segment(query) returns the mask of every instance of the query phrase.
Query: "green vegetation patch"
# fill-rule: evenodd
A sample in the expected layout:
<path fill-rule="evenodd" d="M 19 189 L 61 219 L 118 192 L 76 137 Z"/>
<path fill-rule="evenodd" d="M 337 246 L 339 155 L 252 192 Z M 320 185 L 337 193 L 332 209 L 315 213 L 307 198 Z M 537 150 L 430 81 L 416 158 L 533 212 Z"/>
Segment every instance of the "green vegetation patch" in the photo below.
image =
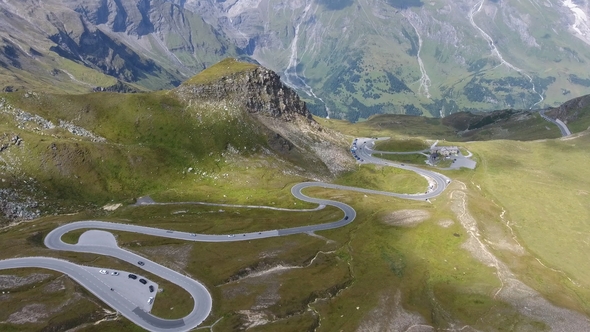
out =
<path fill-rule="evenodd" d="M 401 193 L 414 193 L 423 192 L 428 186 L 427 181 L 422 177 L 413 172 L 396 168 L 368 164 L 370 165 L 360 165 L 356 171 L 346 173 L 339 178 L 336 183 L 344 185 L 362 188 Z"/>
<path fill-rule="evenodd" d="M 424 165 L 425 163 L 428 159 L 429 158 L 421 154 L 373 154 L 373 156 L 388 160 L 405 163 L 420 165 Z"/>
<path fill-rule="evenodd" d="M 398 139 L 380 140 L 376 142 L 374 150 L 378 151 L 399 152 L 404 152 L 419 151 L 430 148 L 429 146 L 424 140 L 408 138 L 409 139 Z"/>
<path fill-rule="evenodd" d="M 575 139 L 563 141 L 558 140 L 529 142 L 497 142 L 473 143 L 472 147 L 482 160 L 482 169 L 474 179 L 485 190 L 495 197 L 498 201 L 509 213 L 508 217 L 515 225 L 515 230 L 526 246 L 549 266 L 561 270 L 583 285 L 587 285 L 587 272 L 590 268 L 590 264 L 587 259 L 587 245 L 582 235 L 588 231 L 584 221 L 590 219 L 590 209 L 587 203 L 590 185 L 587 165 L 590 161 L 587 151 L 590 147 L 589 134 Z"/>
<path fill-rule="evenodd" d="M 243 72 L 247 71 L 251 71 L 259 67 L 251 63 L 243 62 L 239 61 L 233 58 L 227 58 L 209 67 L 182 84 L 192 85 L 207 84 L 220 80 L 221 78 L 237 74 Z"/>

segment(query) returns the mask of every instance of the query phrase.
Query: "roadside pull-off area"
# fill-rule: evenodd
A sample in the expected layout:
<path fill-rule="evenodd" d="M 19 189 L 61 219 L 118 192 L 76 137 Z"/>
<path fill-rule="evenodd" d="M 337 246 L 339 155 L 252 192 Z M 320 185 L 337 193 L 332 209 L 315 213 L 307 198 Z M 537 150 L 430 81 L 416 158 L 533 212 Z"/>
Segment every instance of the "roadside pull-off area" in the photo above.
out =
<path fill-rule="evenodd" d="M 451 181 L 448 177 L 438 173 L 412 166 L 408 166 L 373 157 L 369 148 L 376 139 L 359 138 L 354 141 L 358 144 L 357 154 L 363 157 L 362 162 L 395 167 L 412 171 L 426 178 L 430 184 L 426 193 L 414 194 L 402 194 L 317 182 L 303 182 L 292 187 L 291 192 L 297 198 L 303 201 L 318 204 L 318 209 L 328 206 L 336 207 L 344 212 L 342 219 L 330 223 L 248 233 L 215 235 L 198 234 L 148 227 L 90 220 L 65 224 L 51 231 L 44 239 L 45 246 L 52 250 L 99 254 L 113 257 L 131 264 L 171 282 L 186 290 L 194 300 L 194 307 L 188 315 L 181 319 L 170 320 L 157 317 L 149 313 L 153 304 L 158 285 L 140 276 L 121 271 L 116 271 L 106 268 L 82 266 L 65 260 L 47 257 L 28 257 L 8 259 L 0 261 L 0 269 L 29 268 L 43 268 L 57 271 L 66 274 L 108 305 L 137 325 L 151 331 L 188 331 L 200 325 L 208 316 L 212 307 L 212 297 L 204 285 L 197 281 L 148 259 L 119 247 L 113 235 L 107 231 L 122 231 L 197 242 L 225 242 L 248 241 L 257 239 L 320 231 L 342 227 L 352 223 L 356 217 L 356 211 L 350 206 L 341 202 L 310 197 L 301 192 L 307 188 L 316 187 L 350 191 L 423 201 L 440 195 Z M 74 245 L 65 243 L 61 239 L 64 234 L 78 229 L 90 229 L 81 235 L 78 243 Z M 146 198 L 137 203 L 141 205 L 159 204 L 150 199 Z M 186 204 L 211 204 L 199 202 L 186 202 Z M 236 205 L 235 207 L 253 207 Z"/>

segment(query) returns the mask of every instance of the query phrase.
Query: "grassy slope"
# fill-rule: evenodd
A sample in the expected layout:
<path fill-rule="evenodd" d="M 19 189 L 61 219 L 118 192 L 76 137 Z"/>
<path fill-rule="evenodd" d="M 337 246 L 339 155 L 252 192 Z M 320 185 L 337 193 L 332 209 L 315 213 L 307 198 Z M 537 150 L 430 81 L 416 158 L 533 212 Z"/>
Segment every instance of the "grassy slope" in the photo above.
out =
<path fill-rule="evenodd" d="M 113 199 L 117 200 L 166 189 L 184 183 L 181 187 L 189 188 L 193 186 L 196 174 L 185 174 L 189 166 L 204 172 L 218 171 L 232 163 L 222 161 L 221 155 L 229 146 L 238 147 L 238 155 L 247 156 L 259 152 L 265 145 L 266 140 L 261 127 L 247 116 L 229 115 L 218 110 L 195 107 L 188 110 L 175 99 L 165 93 L 127 94 L 98 93 L 78 96 L 49 95 L 43 94 L 38 97 L 24 98 L 17 94 L 6 94 L 6 99 L 15 106 L 42 116 L 56 124 L 61 120 L 68 120 L 107 139 L 107 143 L 92 143 L 78 138 L 61 129 L 36 133 L 16 129 L 9 123 L 2 128 L 7 132 L 16 132 L 27 141 L 22 149 L 11 149 L 11 153 L 25 160 L 20 166 L 21 171 L 36 178 L 46 187 L 46 191 L 60 199 L 80 199 L 98 203 Z M 4 116 L 9 121 L 13 121 L 12 117 Z M 79 181 L 70 181 L 75 176 Z M 194 113 L 205 113 L 198 117 Z M 53 160 L 49 164 L 43 160 Z"/>
<path fill-rule="evenodd" d="M 403 139 L 414 138 L 423 139 L 428 138 L 441 140 L 458 141 L 491 140 L 498 139 L 529 140 L 560 137 L 559 129 L 554 125 L 542 119 L 537 112 L 522 114 L 517 114 L 505 119 L 499 119 L 472 130 L 464 132 L 467 123 L 478 123 L 474 114 L 468 117 L 472 120 L 467 121 L 461 114 L 455 114 L 443 119 L 403 115 L 377 115 L 350 128 L 348 121 L 317 118 L 318 122 L 327 127 L 342 131 L 348 131 L 356 135 L 368 137 L 379 136 L 389 136 Z"/>
<path fill-rule="evenodd" d="M 234 74 L 246 71 L 254 70 L 257 66 L 253 64 L 245 62 L 241 62 L 236 60 L 232 58 L 228 58 L 223 60 L 216 64 L 209 67 L 201 72 L 197 75 L 186 81 L 184 84 L 190 84 L 188 85 L 199 84 L 207 84 L 212 82 L 217 81 L 222 77 L 226 76 L 230 74 Z"/>
<path fill-rule="evenodd" d="M 589 295 L 585 287 L 573 288 L 564 275 L 543 267 L 534 258 L 564 272 L 577 282 L 587 268 L 583 259 L 585 224 L 575 221 L 588 219 L 588 208 L 582 203 L 589 185 L 572 174 L 584 174 L 588 137 L 570 141 L 516 142 L 512 141 L 465 143 L 480 163 L 478 169 L 445 173 L 456 180 L 446 193 L 428 203 L 314 188 L 307 194 L 346 202 L 358 210 L 358 220 L 346 227 L 319 233 L 326 239 L 301 235 L 228 245 L 209 243 L 188 244 L 183 242 L 124 233 L 117 233 L 119 244 L 164 264 L 183 259 L 157 253 L 163 248 L 190 248 L 184 272 L 202 281 L 214 295 L 214 309 L 206 324 L 221 320 L 216 328 L 227 331 L 245 327 L 241 310 L 253 310 L 274 321 L 256 330 L 300 331 L 313 328 L 321 317 L 321 331 L 351 330 L 377 323 L 371 318 L 376 310 L 385 310 L 385 316 L 394 316 L 398 291 L 403 308 L 421 314 L 429 324 L 442 328 L 465 323 L 478 329 L 543 329 L 543 325 L 519 314 L 512 305 L 492 297 L 500 285 L 494 269 L 476 260 L 464 247 L 467 234 L 453 211 L 452 193 L 463 190 L 469 198 L 469 211 L 477 220 L 483 236 L 494 243 L 510 242 L 511 235 L 499 216 L 504 206 L 521 243 L 530 253 L 520 256 L 496 246 L 493 250 L 520 278 L 559 305 L 587 312 Z M 64 168 L 69 171 L 63 179 L 76 175 L 82 183 L 65 182 L 64 186 L 75 186 L 71 193 L 49 192 L 73 198 L 75 193 L 85 192 L 98 203 L 148 193 L 159 200 L 259 204 L 290 207 L 309 206 L 293 199 L 288 189 L 303 177 L 285 174 L 292 165 L 254 151 L 261 139 L 253 123 L 215 109 L 184 111 L 180 105 L 164 93 L 141 95 L 100 94 L 80 97 L 50 96 L 12 101 L 54 120 L 68 118 L 109 140 L 102 149 L 82 149 L 91 143 L 72 140 L 68 133 L 57 132 L 44 136 L 26 132 L 25 145 L 35 153 L 52 153 L 51 144 L 55 142 L 59 151 L 88 151 L 87 162 Z M 94 218 L 205 232 L 246 231 L 335 220 L 340 212 L 329 209 L 316 213 L 274 212 L 195 206 L 124 208 L 113 213 L 91 211 L 73 216 L 49 217 L 0 231 L 2 258 L 18 255 L 51 255 L 91 265 L 135 271 L 133 266 L 95 255 L 50 252 L 39 245 L 43 235 L 61 222 Z M 352 125 L 335 119 L 321 122 L 353 136 L 388 136 L 405 138 L 409 135 L 453 139 L 455 133 L 438 120 L 403 117 Z M 396 170 L 363 165 L 356 172 L 345 174 L 335 182 L 391 190 L 425 188 L 424 179 Z M 151 275 L 169 294 L 156 300 L 155 312 L 166 317 L 181 317 L 192 305 L 185 293 Z M 391 226 L 385 222 L 394 210 L 419 209 L 430 215 L 423 223 L 411 228 Z M 277 265 L 299 267 L 234 281 L 250 271 L 262 271 Z M 134 330 L 133 325 L 124 320 L 99 324 L 105 329 Z M 401 150 L 415 149 L 417 140 L 403 140 L 388 143 Z M 228 154 L 227 145 L 241 146 L 244 141 L 249 143 L 240 153 Z M 6 301 L 14 311 L 23 307 L 16 296 Z M 545 184 L 541 188 L 527 187 L 536 180 Z M 448 228 L 440 227 L 440 221 L 452 221 Z M 571 255 L 564 257 L 564 248 L 571 246 Z M 84 312 L 95 312 L 99 306 L 89 306 Z M 62 169 L 47 172 L 60 177 Z M 70 235 L 67 240 L 74 243 L 78 234 Z M 228 130 L 237 126 L 243 131 Z M 318 314 L 307 311 L 311 306 Z"/>
<path fill-rule="evenodd" d="M 587 220 L 590 220 L 590 210 L 587 203 L 590 185 L 587 174 L 587 165 L 590 160 L 587 152 L 590 147 L 590 134 L 576 139 L 555 141 L 517 142 L 497 142 L 473 143 L 473 148 L 481 158 L 481 170 L 473 179 L 485 191 L 497 199 L 499 204 L 509 211 L 507 215 L 523 244 L 550 267 L 563 271 L 585 289 L 589 286 L 586 276 L 590 266 L 586 258 L 588 249 L 584 234 L 588 232 Z"/>

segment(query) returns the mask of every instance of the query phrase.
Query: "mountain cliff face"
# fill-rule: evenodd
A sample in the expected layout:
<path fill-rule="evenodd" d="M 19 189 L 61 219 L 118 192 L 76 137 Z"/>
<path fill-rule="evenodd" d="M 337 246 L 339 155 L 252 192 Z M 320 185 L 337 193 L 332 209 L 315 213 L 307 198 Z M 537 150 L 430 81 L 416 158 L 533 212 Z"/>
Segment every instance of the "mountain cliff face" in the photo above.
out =
<path fill-rule="evenodd" d="M 314 113 L 356 120 L 377 113 L 402 113 L 418 115 L 444 116 L 460 110 L 478 111 L 511 108 L 527 109 L 554 106 L 575 96 L 590 93 L 590 77 L 585 69 L 590 59 L 590 32 L 588 24 L 589 10 L 588 1 L 487 1 L 461 0 L 457 1 L 383 0 L 226 0 L 187 0 L 185 7 L 200 13 L 204 18 L 265 66 L 282 73 L 285 82 L 306 93 Z"/>
<path fill-rule="evenodd" d="M 300 166 L 308 164 L 322 165 L 327 172 L 307 175 L 314 177 L 333 176 L 352 168 L 350 154 L 341 146 L 347 146 L 349 138 L 341 134 L 322 128 L 313 118 L 306 105 L 294 90 L 284 84 L 276 73 L 266 68 L 248 63 L 239 62 L 232 58 L 228 58 L 200 73 L 172 91 L 178 99 L 197 108 L 201 105 L 207 105 L 223 114 L 223 118 L 229 115 L 234 117 L 246 112 L 264 125 L 268 144 L 283 157 Z M 211 111 L 202 116 L 212 116 Z M 202 113 L 198 110 L 200 119 Z"/>
<path fill-rule="evenodd" d="M 30 87 L 41 81 L 50 82 L 57 91 L 62 90 L 71 91 L 73 85 L 83 91 L 98 86 L 109 86 L 115 84 L 117 80 L 135 83 L 148 89 L 159 89 L 175 86 L 197 72 L 229 55 L 236 54 L 236 49 L 198 15 L 176 4 L 162 0 L 108 0 L 92 1 L 50 0 L 46 1 L 27 0 L 16 2 L 0 2 L 0 68 L 5 75 L 0 79 L 1 86 Z"/>
<path fill-rule="evenodd" d="M 198 77 L 188 81 L 174 91 L 182 98 L 196 100 L 203 99 L 217 101 L 229 101 L 250 112 L 275 118 L 280 118 L 287 121 L 294 120 L 298 116 L 302 116 L 311 123 L 315 123 L 305 103 L 299 97 L 295 91 L 285 85 L 277 74 L 272 71 L 262 67 L 246 64 L 246 69 L 240 72 L 221 77 L 217 80 L 204 81 Z M 235 59 L 227 59 L 201 73 L 205 75 L 217 71 L 219 67 L 235 65 Z"/>

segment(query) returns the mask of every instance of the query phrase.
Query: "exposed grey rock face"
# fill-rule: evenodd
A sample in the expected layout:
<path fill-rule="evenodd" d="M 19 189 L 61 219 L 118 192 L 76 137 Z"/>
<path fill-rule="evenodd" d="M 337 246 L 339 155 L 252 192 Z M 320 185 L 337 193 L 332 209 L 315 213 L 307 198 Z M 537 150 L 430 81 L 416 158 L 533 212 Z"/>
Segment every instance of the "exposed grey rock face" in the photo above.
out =
<path fill-rule="evenodd" d="M 277 74 L 271 70 L 258 66 L 251 69 L 227 75 L 203 84 L 194 84 L 186 83 L 173 90 L 177 96 L 188 104 L 226 104 L 246 112 L 267 128 L 269 147 L 275 152 L 288 159 L 305 164 L 313 164 L 317 166 L 318 173 L 305 175 L 317 179 L 327 179 L 349 170 L 354 167 L 354 163 L 346 147 L 350 138 L 322 127 L 314 120 L 306 105 L 292 88 L 285 85 Z M 228 108 L 225 112 L 232 112 Z"/>
<path fill-rule="evenodd" d="M 174 90 L 184 99 L 205 99 L 215 101 L 230 100 L 235 104 L 240 105 L 249 112 L 289 121 L 294 120 L 297 115 L 302 116 L 311 122 L 315 123 L 305 103 L 299 97 L 296 92 L 282 83 L 279 76 L 274 72 L 265 68 L 259 67 L 251 71 L 241 72 L 204 85 L 184 85 Z"/>
<path fill-rule="evenodd" d="M 19 195 L 19 193 L 13 190 L 7 189 L 0 189 L 0 211 L 4 218 L 11 221 L 24 220 L 31 220 L 40 217 L 40 210 L 38 209 L 39 205 L 33 198 L 26 196 Z"/>

